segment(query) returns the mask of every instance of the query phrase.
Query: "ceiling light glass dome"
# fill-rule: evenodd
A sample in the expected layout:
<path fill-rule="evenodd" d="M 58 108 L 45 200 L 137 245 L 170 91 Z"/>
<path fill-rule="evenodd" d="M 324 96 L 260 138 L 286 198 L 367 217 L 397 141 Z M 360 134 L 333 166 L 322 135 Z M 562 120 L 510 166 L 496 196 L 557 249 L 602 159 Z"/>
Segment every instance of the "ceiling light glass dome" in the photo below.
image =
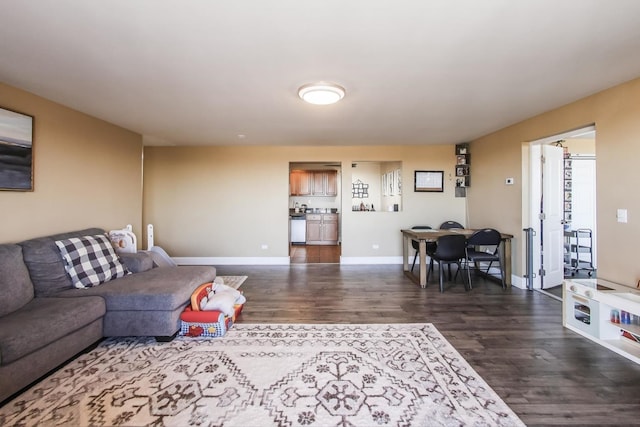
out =
<path fill-rule="evenodd" d="M 327 105 L 335 103 L 341 100 L 345 95 L 345 89 L 338 85 L 332 83 L 322 82 L 305 85 L 299 88 L 298 93 L 301 99 L 309 103 L 317 105 Z"/>

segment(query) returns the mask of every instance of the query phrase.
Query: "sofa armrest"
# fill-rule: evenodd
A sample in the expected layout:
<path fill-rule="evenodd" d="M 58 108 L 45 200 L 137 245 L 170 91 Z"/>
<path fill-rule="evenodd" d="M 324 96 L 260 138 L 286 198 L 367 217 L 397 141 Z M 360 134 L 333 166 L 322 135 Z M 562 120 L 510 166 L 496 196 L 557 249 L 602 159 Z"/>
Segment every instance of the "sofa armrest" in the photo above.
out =
<path fill-rule="evenodd" d="M 150 254 L 143 252 L 137 252 L 135 253 L 120 253 L 118 254 L 126 266 L 128 270 L 132 273 L 138 273 L 143 272 L 149 270 L 153 268 L 153 260 Z"/>

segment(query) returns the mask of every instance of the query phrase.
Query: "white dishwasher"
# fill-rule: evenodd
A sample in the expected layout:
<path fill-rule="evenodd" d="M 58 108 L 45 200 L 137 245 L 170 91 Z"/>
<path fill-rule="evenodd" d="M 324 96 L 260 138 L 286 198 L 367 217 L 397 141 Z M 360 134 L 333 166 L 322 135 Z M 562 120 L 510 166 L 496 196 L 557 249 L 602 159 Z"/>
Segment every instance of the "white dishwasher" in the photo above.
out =
<path fill-rule="evenodd" d="M 290 216 L 290 243 L 306 243 L 306 218 L 303 214 L 302 216 Z"/>

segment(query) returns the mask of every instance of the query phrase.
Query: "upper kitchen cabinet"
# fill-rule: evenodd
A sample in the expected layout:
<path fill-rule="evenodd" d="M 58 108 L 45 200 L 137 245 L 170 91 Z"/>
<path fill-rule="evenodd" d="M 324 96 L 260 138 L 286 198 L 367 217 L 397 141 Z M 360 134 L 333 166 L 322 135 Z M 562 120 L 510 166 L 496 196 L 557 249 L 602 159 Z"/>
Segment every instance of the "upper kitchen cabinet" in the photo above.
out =
<path fill-rule="evenodd" d="M 312 195 L 317 196 L 330 196 L 335 197 L 337 194 L 337 171 L 333 170 L 326 170 L 322 171 L 313 171 L 313 186 Z"/>
<path fill-rule="evenodd" d="M 333 170 L 292 170 L 290 173 L 290 196 L 329 196 L 333 197 L 337 196 L 338 188 L 337 171 Z"/>
<path fill-rule="evenodd" d="M 312 180 L 313 176 L 308 173 L 308 171 L 302 170 L 292 170 L 290 173 L 290 196 L 307 196 L 312 194 L 312 187 L 313 183 Z"/>

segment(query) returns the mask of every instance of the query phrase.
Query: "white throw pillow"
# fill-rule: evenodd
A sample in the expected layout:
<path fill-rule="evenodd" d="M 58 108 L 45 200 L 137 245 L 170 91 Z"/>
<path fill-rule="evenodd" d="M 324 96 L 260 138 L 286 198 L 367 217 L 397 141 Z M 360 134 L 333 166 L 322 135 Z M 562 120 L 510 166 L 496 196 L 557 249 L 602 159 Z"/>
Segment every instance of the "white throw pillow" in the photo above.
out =
<path fill-rule="evenodd" d="M 238 290 L 225 284 L 214 281 L 212 290 L 214 294 L 222 292 L 226 292 L 230 293 L 235 296 L 236 300 L 235 299 L 235 304 L 244 304 L 246 301 L 246 299 L 242 293 Z"/>
<path fill-rule="evenodd" d="M 222 312 L 227 316 L 234 316 L 234 308 L 236 297 L 233 293 L 225 291 L 213 294 L 213 293 L 210 294 L 207 302 L 201 310 L 210 311 L 217 310 Z"/>

